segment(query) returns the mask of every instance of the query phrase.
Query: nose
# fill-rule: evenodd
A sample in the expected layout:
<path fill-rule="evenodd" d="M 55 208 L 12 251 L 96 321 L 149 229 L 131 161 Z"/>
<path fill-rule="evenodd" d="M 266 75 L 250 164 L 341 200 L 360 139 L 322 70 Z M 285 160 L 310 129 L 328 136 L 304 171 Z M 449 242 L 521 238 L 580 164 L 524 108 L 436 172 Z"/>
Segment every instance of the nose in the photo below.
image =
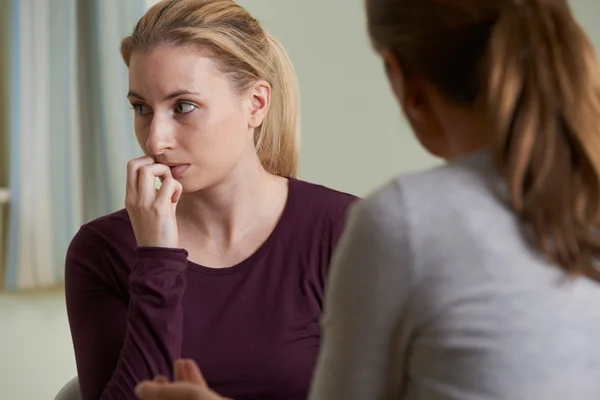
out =
<path fill-rule="evenodd" d="M 149 155 L 156 156 L 163 154 L 165 151 L 174 147 L 174 128 L 168 119 L 164 119 L 157 113 L 155 113 L 152 120 L 146 141 L 145 146 Z"/>

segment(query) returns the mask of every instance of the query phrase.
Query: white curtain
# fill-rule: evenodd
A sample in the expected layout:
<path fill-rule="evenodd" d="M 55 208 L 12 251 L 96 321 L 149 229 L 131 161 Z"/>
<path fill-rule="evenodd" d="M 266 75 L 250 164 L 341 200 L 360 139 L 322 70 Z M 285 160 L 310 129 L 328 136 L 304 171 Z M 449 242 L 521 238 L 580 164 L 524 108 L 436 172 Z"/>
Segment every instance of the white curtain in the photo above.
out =
<path fill-rule="evenodd" d="M 127 72 L 119 53 L 120 38 L 131 32 L 135 23 L 147 7 L 144 0 L 5 0 L 10 16 L 7 52 L 9 60 L 7 94 L 8 101 L 9 184 L 8 225 L 5 257 L 0 263 L 3 268 L 3 288 L 9 290 L 53 286 L 62 282 L 65 252 L 70 241 L 82 223 L 119 209 L 123 205 L 125 166 L 128 160 L 139 155 L 133 134 L 132 115 L 125 98 L 127 90 Z"/>

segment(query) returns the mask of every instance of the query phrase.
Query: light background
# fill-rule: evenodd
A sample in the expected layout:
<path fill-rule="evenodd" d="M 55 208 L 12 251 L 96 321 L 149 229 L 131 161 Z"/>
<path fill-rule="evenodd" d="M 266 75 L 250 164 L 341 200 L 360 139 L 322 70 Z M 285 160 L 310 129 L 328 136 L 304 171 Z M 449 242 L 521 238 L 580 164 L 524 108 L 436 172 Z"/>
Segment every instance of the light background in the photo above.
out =
<path fill-rule="evenodd" d="M 287 49 L 296 67 L 301 88 L 303 140 L 301 178 L 325 184 L 334 188 L 362 195 L 372 190 L 397 173 L 420 169 L 439 163 L 424 153 L 418 146 L 404 122 L 387 86 L 381 65 L 371 50 L 367 41 L 361 0 L 240 0 Z M 63 294 L 59 291 L 39 294 L 0 294 L 0 399 L 37 400 L 52 399 L 65 382 L 75 375 L 75 366 L 64 306 Z M 573 0 L 572 4 L 578 17 L 596 45 L 600 45 L 600 27 L 595 25 L 600 12 L 600 0 Z M 114 43 L 116 52 L 119 44 Z"/>

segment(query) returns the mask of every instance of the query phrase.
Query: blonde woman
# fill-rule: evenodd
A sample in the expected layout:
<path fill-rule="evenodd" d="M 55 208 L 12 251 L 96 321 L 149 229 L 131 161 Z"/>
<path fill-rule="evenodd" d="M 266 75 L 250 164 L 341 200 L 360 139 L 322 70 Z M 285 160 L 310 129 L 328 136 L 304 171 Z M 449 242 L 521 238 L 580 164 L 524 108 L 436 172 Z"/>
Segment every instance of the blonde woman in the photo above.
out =
<path fill-rule="evenodd" d="M 429 152 L 447 160 L 446 166 L 398 178 L 354 207 L 333 263 L 325 301 L 324 339 L 311 391 L 310 400 L 442 400 L 498 399 L 591 400 L 600 399 L 600 310 L 600 74 L 594 50 L 564 0 L 367 0 L 368 27 L 374 46 L 383 59 L 392 88 L 418 139 Z M 215 400 L 215 392 L 179 373 L 179 382 L 145 382 L 137 390 L 143 400 Z"/>
<path fill-rule="evenodd" d="M 129 69 L 129 98 L 135 117 L 135 134 L 146 156 L 128 162 L 125 209 L 84 225 L 71 243 L 66 260 L 66 298 L 81 391 L 84 400 L 133 399 L 136 383 L 160 374 L 169 378 L 174 361 L 185 356 L 202 364 L 204 376 L 214 390 L 236 399 L 306 399 L 320 340 L 320 321 L 328 264 L 344 225 L 347 209 L 356 197 L 296 179 L 298 152 L 298 95 L 294 72 L 282 47 L 242 8 L 230 0 L 164 0 L 150 9 L 120 46 L 123 58 Z M 163 182 L 159 190 L 154 185 L 157 176 Z"/>

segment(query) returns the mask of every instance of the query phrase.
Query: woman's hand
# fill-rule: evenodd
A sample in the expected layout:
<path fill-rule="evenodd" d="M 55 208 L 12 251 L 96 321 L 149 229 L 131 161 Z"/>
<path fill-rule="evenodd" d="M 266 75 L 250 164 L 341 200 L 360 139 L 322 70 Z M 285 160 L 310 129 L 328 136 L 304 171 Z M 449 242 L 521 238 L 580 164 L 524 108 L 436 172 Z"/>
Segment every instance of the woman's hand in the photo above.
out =
<path fill-rule="evenodd" d="M 158 376 L 152 381 L 145 381 L 139 384 L 136 388 L 136 395 L 141 400 L 228 400 L 209 389 L 199 369 L 195 362 L 191 360 L 178 360 L 175 364 L 174 374 L 175 378 L 175 382 L 170 382 L 163 376 Z"/>
<path fill-rule="evenodd" d="M 138 247 L 162 247 L 175 248 L 179 247 L 178 231 L 175 211 L 183 189 L 180 183 L 172 177 L 169 167 L 155 162 L 153 158 L 146 156 L 129 161 L 127 168 L 127 182 L 125 206 L 130 218 Z M 160 189 L 156 189 L 155 182 L 157 177 L 161 179 L 162 185 Z"/>

